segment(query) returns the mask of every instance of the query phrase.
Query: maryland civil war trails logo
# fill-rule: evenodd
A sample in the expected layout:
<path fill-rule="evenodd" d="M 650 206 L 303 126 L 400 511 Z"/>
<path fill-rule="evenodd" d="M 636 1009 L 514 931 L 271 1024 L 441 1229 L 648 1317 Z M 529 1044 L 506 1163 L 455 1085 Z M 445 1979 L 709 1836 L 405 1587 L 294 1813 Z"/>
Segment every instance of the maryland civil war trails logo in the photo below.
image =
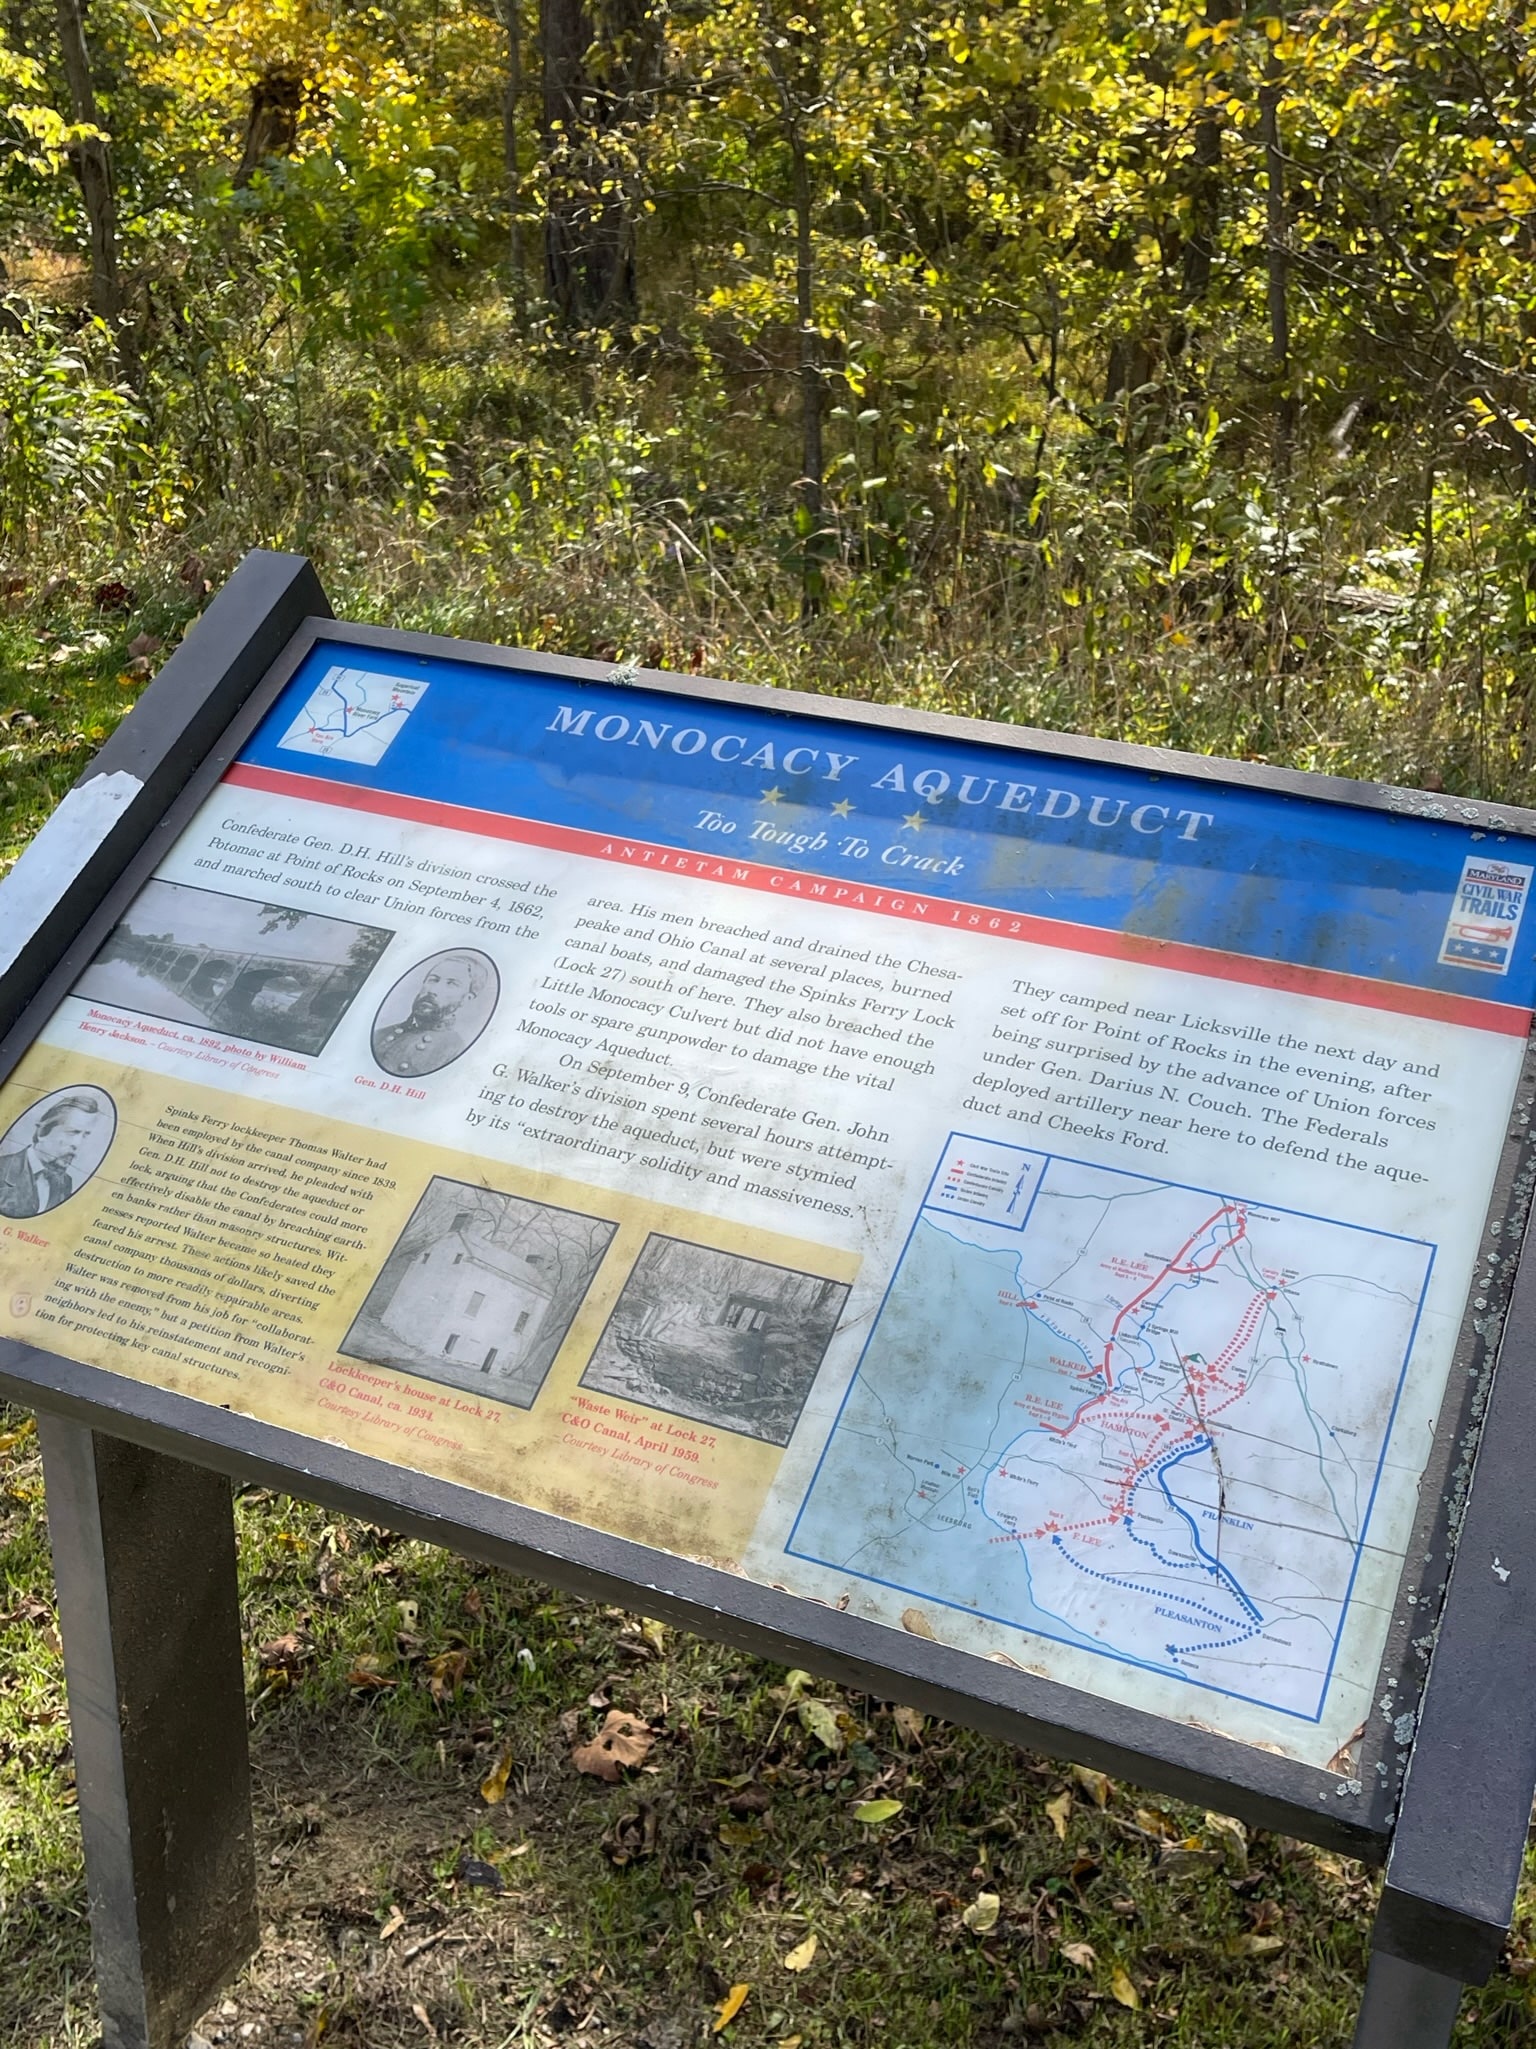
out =
<path fill-rule="evenodd" d="M 1464 862 L 1457 893 L 1446 926 L 1439 957 L 1440 963 L 1502 974 L 1508 972 L 1534 872 L 1531 867 L 1514 865 L 1480 854 L 1469 854 Z"/>

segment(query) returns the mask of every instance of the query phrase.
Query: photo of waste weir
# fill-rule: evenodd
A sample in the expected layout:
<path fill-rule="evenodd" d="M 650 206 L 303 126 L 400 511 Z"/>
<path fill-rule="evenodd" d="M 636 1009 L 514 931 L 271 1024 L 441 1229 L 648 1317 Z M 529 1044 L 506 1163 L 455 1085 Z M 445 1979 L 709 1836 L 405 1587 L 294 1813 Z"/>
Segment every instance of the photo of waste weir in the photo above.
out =
<path fill-rule="evenodd" d="M 583 1387 L 780 1446 L 787 1445 L 850 1292 L 847 1285 L 812 1274 L 653 1233 L 646 1241 L 581 1381 Z"/>
<path fill-rule="evenodd" d="M 535 1400 L 617 1229 L 616 1223 L 434 1175 L 378 1275 L 340 1349 L 344 1356 L 392 1368 L 526 1408 Z"/>
<path fill-rule="evenodd" d="M 153 1017 L 205 1026 L 222 1034 L 300 1054 L 320 1053 L 394 936 L 393 932 L 295 908 L 154 879 L 144 887 L 72 989 L 74 996 Z"/>

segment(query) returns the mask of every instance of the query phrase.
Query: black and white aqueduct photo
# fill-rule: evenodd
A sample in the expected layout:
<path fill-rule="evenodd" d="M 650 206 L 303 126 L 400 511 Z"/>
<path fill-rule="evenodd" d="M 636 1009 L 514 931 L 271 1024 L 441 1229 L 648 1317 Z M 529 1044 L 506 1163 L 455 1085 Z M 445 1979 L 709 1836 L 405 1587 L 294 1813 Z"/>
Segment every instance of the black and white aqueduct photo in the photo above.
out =
<path fill-rule="evenodd" d="M 393 937 L 392 931 L 293 908 L 156 879 L 146 884 L 74 986 L 73 995 L 158 1018 L 199 1025 L 238 1038 L 306 1055 L 321 1051 Z"/>

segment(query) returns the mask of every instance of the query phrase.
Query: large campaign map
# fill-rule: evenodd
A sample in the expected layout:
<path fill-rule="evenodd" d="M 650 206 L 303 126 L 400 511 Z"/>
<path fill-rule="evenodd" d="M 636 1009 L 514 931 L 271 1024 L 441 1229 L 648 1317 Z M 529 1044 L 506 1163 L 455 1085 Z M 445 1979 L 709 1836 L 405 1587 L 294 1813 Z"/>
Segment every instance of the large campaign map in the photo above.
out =
<path fill-rule="evenodd" d="M 958 1134 L 949 1139 L 788 1543 L 791 1554 L 919 1597 L 1311 1720 L 1320 1714 L 1434 1254 L 1426 1242 Z"/>

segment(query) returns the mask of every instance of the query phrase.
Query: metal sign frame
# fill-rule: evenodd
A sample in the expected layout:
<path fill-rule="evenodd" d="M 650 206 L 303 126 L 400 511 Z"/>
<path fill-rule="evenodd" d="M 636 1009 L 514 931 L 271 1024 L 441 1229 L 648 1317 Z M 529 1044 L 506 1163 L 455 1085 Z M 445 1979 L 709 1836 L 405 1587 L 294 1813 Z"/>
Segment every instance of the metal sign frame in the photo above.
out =
<path fill-rule="evenodd" d="M 1381 1705 L 1337 1771 L 1326 1771 L 543 1513 L 12 1341 L 0 1341 L 0 1389 L 45 1411 L 43 1442 L 107 2040 L 137 2049 L 167 2049 L 252 1946 L 248 1792 L 228 1492 L 210 1473 L 249 1478 L 603 1600 L 630 1604 L 767 1658 L 808 1666 L 850 1685 L 1388 1867 L 1359 2044 L 1443 2044 L 1463 1981 L 1480 1982 L 1494 1965 L 1512 1912 L 1536 1774 L 1536 1491 L 1529 1487 L 1527 1447 L 1536 1442 L 1536 1256 L 1525 1233 L 1536 1169 L 1530 1131 L 1536 1069 L 1529 1040 L 1519 1085 L 1375 1694 Z M 30 926 L 0 984 L 0 1076 L 3 1080 L 314 645 L 329 640 L 556 676 L 573 684 L 614 682 L 608 665 L 336 622 L 306 560 L 257 552 L 248 557 L 80 781 L 131 778 L 136 787 L 104 828 L 55 850 L 45 901 L 11 910 Z M 1536 838 L 1536 813 L 1279 769 L 644 670 L 620 680 L 677 696 L 984 743 Z M 163 1611 L 168 1577 L 180 1582 L 166 1641 L 194 1629 L 203 1678 L 171 1709 L 131 1621 L 148 1570 Z M 163 1743 L 125 1749 L 122 1712 L 131 1700 L 138 1730 L 148 1720 L 202 1761 L 178 1792 Z M 146 1845 L 175 1805 L 188 1867 L 168 1873 Z M 149 1566 L 141 1539 L 152 1501 L 181 1541 Z M 202 1908 L 175 1907 L 201 1885 Z"/>

